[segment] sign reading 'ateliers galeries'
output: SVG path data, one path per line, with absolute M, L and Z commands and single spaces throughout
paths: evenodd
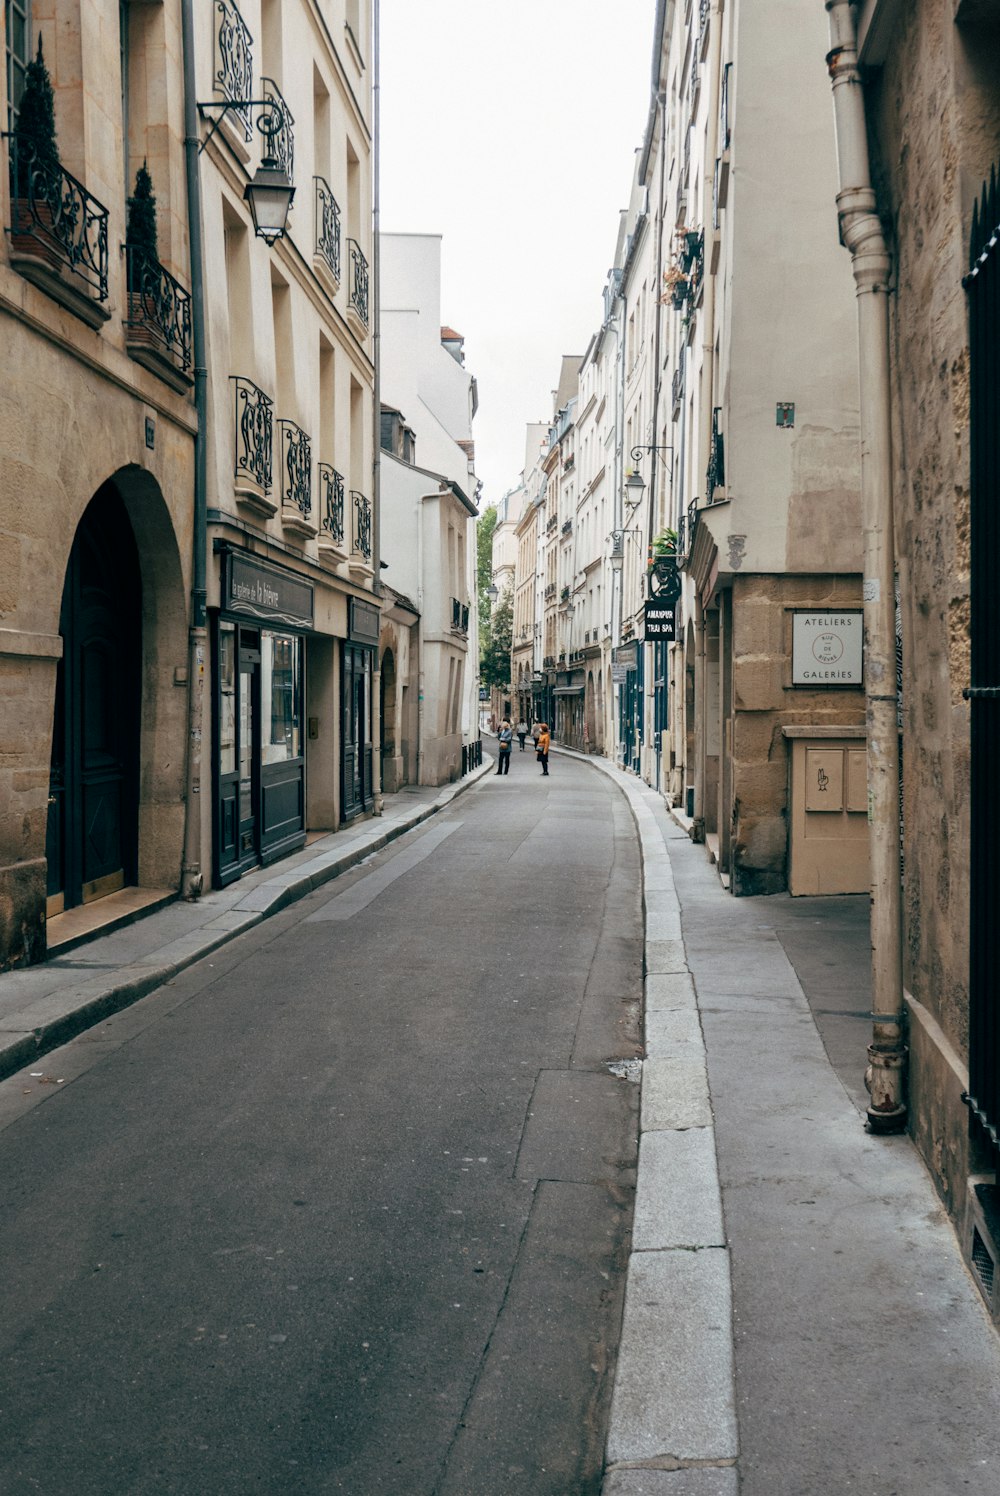
M 793 613 L 792 684 L 808 686 L 863 686 L 863 612 L 859 610 L 829 611 L 804 610 Z

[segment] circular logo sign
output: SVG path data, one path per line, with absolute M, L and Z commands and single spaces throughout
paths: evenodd
M 817 635 L 812 644 L 812 653 L 818 662 L 825 665 L 833 664 L 840 660 L 844 653 L 843 643 L 840 637 L 836 633 L 827 632 Z

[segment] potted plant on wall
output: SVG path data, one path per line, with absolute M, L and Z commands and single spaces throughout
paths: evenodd
M 158 239 L 156 217 L 156 200 L 153 194 L 151 177 L 145 160 L 137 173 L 134 193 L 127 201 L 128 212 L 126 234 L 127 281 L 130 335 L 133 341 L 154 342 L 158 323 L 156 294 L 159 284 Z
M 37 57 L 26 67 L 25 82 L 13 134 L 11 245 L 14 252 L 43 259 L 47 264 L 58 266 L 63 258 L 54 233 L 54 224 L 60 197 L 60 166 L 56 141 L 53 87 L 43 58 L 42 41 L 39 34 Z

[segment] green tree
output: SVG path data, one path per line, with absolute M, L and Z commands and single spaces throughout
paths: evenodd
M 490 614 L 490 601 L 485 592 L 492 582 L 492 547 L 493 537 L 498 521 L 498 513 L 495 505 L 490 505 L 481 513 L 476 527 L 477 549 L 477 591 L 478 613 L 481 639 L 489 632 Z
M 483 686 L 505 692 L 510 689 L 513 613 L 513 600 L 511 590 L 506 590 L 500 599 L 490 621 L 488 636 L 481 650 L 481 666 L 480 675 Z

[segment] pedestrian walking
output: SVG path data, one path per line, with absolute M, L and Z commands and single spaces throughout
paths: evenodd
M 497 775 L 508 774 L 512 748 L 513 732 L 509 719 L 502 720 L 498 734 L 499 750 Z
M 536 758 L 542 765 L 542 775 L 547 777 L 549 773 L 548 764 L 549 749 L 551 740 L 547 723 L 541 723 L 537 743 Z
M 525 752 L 525 744 L 528 728 L 526 723 L 523 718 L 519 720 L 516 728 L 516 732 L 519 742 L 521 752 Z
M 534 747 L 537 752 L 539 738 L 541 730 L 541 725 L 539 721 L 534 721 L 531 728 L 531 732 L 533 740 Z

